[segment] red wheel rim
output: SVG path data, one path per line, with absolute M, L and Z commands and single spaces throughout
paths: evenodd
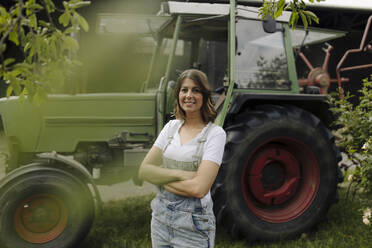
M 62 201 L 53 195 L 45 194 L 41 194 L 37 195 L 34 195 L 23 201 L 18 207 L 14 216 L 14 226 L 17 233 L 22 239 L 30 243 L 35 243 L 39 244 L 48 242 L 55 239 L 63 232 L 67 225 L 68 213 L 66 206 Z
M 241 178 L 241 185 L 244 201 L 249 209 L 259 218 L 269 222 L 276 223 L 286 222 L 296 218 L 304 212 L 311 204 L 315 197 L 319 187 L 320 177 L 318 160 L 312 150 L 305 144 L 297 139 L 286 137 L 278 137 L 265 142 L 258 146 L 256 150 L 251 153 L 246 161 Z

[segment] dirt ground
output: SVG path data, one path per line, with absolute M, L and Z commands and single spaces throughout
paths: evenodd
M 128 197 L 146 195 L 156 191 L 156 187 L 148 183 L 144 183 L 143 186 L 135 186 L 131 180 L 126 182 L 116 184 L 109 186 L 97 186 L 101 194 L 103 201 L 107 202 L 107 201 L 124 199 Z M 7 153 L 7 148 L 4 137 L 4 135 L 1 131 L 0 136 L 0 154 L 3 152 Z M 0 157 L 0 179 L 5 176 L 5 159 L 2 154 Z

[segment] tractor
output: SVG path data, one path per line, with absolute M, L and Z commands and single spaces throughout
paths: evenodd
M 295 58 L 306 61 L 306 56 L 301 53 L 301 47 L 312 42 L 323 42 L 341 37 L 345 33 L 328 30 L 291 29 L 289 25 L 290 12 L 285 12 L 276 20 L 262 20 L 258 15 L 258 8 L 241 4 L 182 2 L 163 2 L 157 16 L 137 16 L 121 14 L 100 14 L 97 20 L 97 33 L 135 33 L 145 43 L 150 41 L 153 50 L 146 80 L 141 84 L 129 81 L 123 82 L 128 92 L 114 93 L 49 94 L 47 101 L 38 106 L 26 101 L 21 105 L 17 96 L 0 99 L 0 114 L 9 151 L 5 177 L 0 180 L 0 238 L 2 247 L 25 247 L 52 248 L 78 247 L 89 231 L 96 215 L 100 213 L 102 202 L 97 186 L 132 180 L 141 186 L 137 174 L 139 165 L 164 125 L 173 117 L 173 93 L 178 73 L 189 68 L 198 68 L 206 73 L 213 88 L 213 98 L 218 115 L 215 122 L 224 128 L 227 134 L 223 162 L 211 192 L 214 200 L 214 211 L 218 222 L 232 237 L 242 237 L 251 241 L 259 240 L 268 241 L 294 237 L 308 231 L 325 218 L 331 205 L 337 201 L 337 186 L 341 177 L 338 165 L 341 155 L 330 129 L 332 119 L 327 102 L 327 92 L 332 80 L 341 85 L 345 78 L 331 79 L 327 71 L 330 47 L 326 48 L 327 54 L 322 67 L 314 68 L 308 60 L 306 64 L 311 70 L 308 77 L 300 78 Z

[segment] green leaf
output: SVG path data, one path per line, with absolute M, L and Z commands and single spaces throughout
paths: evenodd
M 61 15 L 60 16 L 58 19 L 60 24 L 61 24 L 65 27 L 69 24 L 71 16 L 70 16 L 69 12 L 66 12 Z
M 29 95 L 28 90 L 28 88 L 24 87 L 23 91 L 24 95 Z
M 347 153 L 354 153 L 358 151 L 355 149 L 351 149 L 347 151 L 349 152 Z
M 9 40 L 11 41 L 18 46 L 19 44 L 18 35 L 18 31 L 17 33 L 16 27 L 10 32 L 9 36 Z
M 303 11 L 305 15 L 315 22 L 315 23 L 319 24 L 319 18 L 311 11 L 306 10 L 304 11 Z
M 10 97 L 13 91 L 13 89 L 12 85 L 9 85 L 6 91 L 6 97 Z
M 298 16 L 298 12 L 292 12 L 289 22 L 289 23 L 292 28 L 293 31 L 295 28 L 299 17 Z
M 10 70 L 9 75 L 15 78 L 21 74 L 22 72 L 22 71 L 18 69 L 15 69 L 11 71 Z
M 54 12 L 55 8 L 55 6 L 52 0 L 44 0 L 44 1 L 46 4 L 48 12 Z
M 24 47 L 24 52 L 25 52 L 31 48 L 32 44 L 31 42 L 27 42 L 25 46 Z
M 32 10 L 27 8 L 26 11 L 26 16 L 30 16 L 32 14 Z
M 37 9 L 40 10 L 45 8 L 39 4 L 35 3 L 31 4 L 28 6 L 28 7 L 35 10 Z
M 23 28 L 22 27 L 19 29 L 19 33 L 18 33 L 21 45 L 22 45 L 23 47 L 26 42 L 26 36 Z
M 9 14 L 8 13 L 6 9 L 4 7 L 0 6 L 0 14 L 1 16 L 5 16 Z
M 30 26 L 34 28 L 35 29 L 37 29 L 37 18 L 35 14 L 32 14 L 29 18 L 30 22 Z
M 4 64 L 6 66 L 14 62 L 16 60 L 13 58 L 7 58 L 9 59 L 5 59 Z
M 72 27 L 68 27 L 68 28 L 64 30 L 64 34 L 69 34 L 76 31 L 76 29 Z
M 308 26 L 308 22 L 306 17 L 304 13 L 301 11 L 299 13 L 303 24 L 305 29 L 306 30 Z
M 45 6 L 48 13 L 53 13 L 55 11 L 56 7 L 52 1 L 50 0 L 44 0 Z
M 5 28 L 7 25 L 7 18 L 5 16 L 1 16 L 0 14 L 0 33 L 1 31 L 1 30 Z
M 91 2 L 89 1 L 79 1 L 81 2 L 71 3 L 70 2 L 69 7 L 73 9 L 81 8 L 82 7 L 89 6 Z
M 39 22 L 40 26 L 47 27 L 45 28 L 50 28 L 51 25 L 49 25 L 51 24 L 42 20 L 39 20 Z
M 85 32 L 88 32 L 89 30 L 89 25 L 83 16 L 82 16 L 77 13 L 75 13 L 77 18 L 78 18 L 79 23 L 81 27 L 82 27 Z
M 35 53 L 35 46 L 34 46 L 31 44 L 27 57 L 27 61 L 30 62 L 31 62 L 33 57 Z
M 277 18 L 282 15 L 282 12 L 284 8 L 285 4 L 285 0 L 279 0 L 277 9 L 274 14 L 274 17 Z

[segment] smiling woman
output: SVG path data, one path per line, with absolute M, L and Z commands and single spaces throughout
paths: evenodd
M 159 191 L 155 199 L 151 203 L 152 212 L 151 229 L 152 247 L 214 247 L 215 227 L 215 218 L 213 212 L 213 205 L 210 193 L 210 189 L 217 175 L 222 158 L 226 136 L 222 128 L 212 123 L 216 116 L 211 100 L 211 94 L 206 75 L 201 70 L 185 70 L 178 79 L 175 91 L 175 113 L 176 119 L 167 123 L 142 163 L 139 172 L 139 178 L 159 186 Z

